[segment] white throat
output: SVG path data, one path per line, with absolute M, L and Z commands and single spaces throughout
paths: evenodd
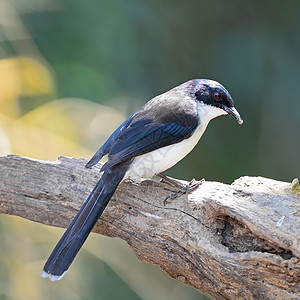
M 227 113 L 227 112 L 220 108 L 214 107 L 216 106 L 212 106 L 202 103 L 204 102 L 197 102 L 197 109 L 200 122 L 206 128 L 210 120 L 221 115 L 226 115 Z

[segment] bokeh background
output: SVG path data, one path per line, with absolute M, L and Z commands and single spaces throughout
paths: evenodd
M 191 154 L 166 173 L 172 176 L 188 180 L 194 177 L 230 183 L 241 175 L 265 176 L 288 182 L 299 175 L 300 165 L 300 1 L 294 0 L 221 1 L 189 0 L 146 1 L 142 0 L 86 0 L 0 0 L 0 155 L 11 153 L 47 160 L 54 160 L 59 156 L 90 157 L 117 125 L 149 99 L 187 80 L 194 78 L 208 78 L 217 80 L 228 88 L 245 122 L 242 127 L 234 120 L 224 116 L 212 121 L 201 141 Z M 124 241 L 92 235 L 64 279 L 56 284 L 40 279 L 39 274 L 45 260 L 63 231 L 10 216 L 0 215 L 0 300 L 21 299 L 171 299 L 207 299 L 197 291 L 171 279 L 158 268 L 138 261 Z

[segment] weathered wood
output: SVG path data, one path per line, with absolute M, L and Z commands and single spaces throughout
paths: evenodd
M 131 247 L 139 259 L 159 266 L 172 277 L 211 295 L 216 299 L 300 299 L 300 197 L 296 190 L 292 191 L 291 184 L 260 177 L 242 177 L 230 185 L 214 182 L 206 182 L 191 194 L 182 196 L 163 206 L 163 200 L 172 190 L 171 186 L 148 179 L 140 183 L 128 181 L 121 184 L 94 230 L 99 233 L 124 239 Z M 74 216 L 100 176 L 99 166 L 89 170 L 84 167 L 87 160 L 61 157 L 55 162 L 33 160 L 17 156 L 0 157 L 0 213 L 16 215 L 38 222 L 55 226 L 66 227 Z

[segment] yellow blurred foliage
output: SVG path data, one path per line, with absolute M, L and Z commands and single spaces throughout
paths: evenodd
M 26 123 L 40 128 L 73 141 L 74 142 L 84 144 L 90 144 L 90 141 L 95 141 L 96 147 L 100 146 L 115 128 L 117 128 L 125 119 L 122 113 L 111 108 L 84 99 L 76 98 L 65 98 L 54 100 L 36 108 L 21 117 L 20 120 Z
M 0 151 L 1 155 L 5 155 L 9 152 L 38 159 L 51 160 L 55 159 L 60 155 L 76 157 L 90 157 L 92 153 L 81 144 L 89 145 L 95 151 L 107 138 L 114 128 L 120 125 L 124 120 L 123 114 L 112 109 L 84 99 L 75 99 L 69 98 L 65 99 L 54 100 L 36 108 L 19 118 L 13 118 L 0 114 L 0 136 L 4 137 L 0 141 Z
M 25 156 L 48 160 L 55 159 L 60 155 L 74 156 L 85 157 L 90 156 L 91 153 L 86 148 L 82 147 L 71 139 L 52 132 L 26 122 L 21 119 L 16 120 L 0 115 L 0 124 L 4 133 L 9 141 L 9 145 L 6 145 L 6 150 L 8 149 L 13 153 Z M 72 122 L 65 122 L 64 127 L 69 127 L 71 133 L 72 131 Z M 4 149 L 1 149 L 2 155 L 6 154 Z M 70 136 L 74 135 L 73 132 Z M 0 144 L 2 147 L 2 141 Z
M 3 128 L 1 116 L 0 114 L 0 156 L 4 155 L 11 152 L 11 148 L 9 138 L 6 132 Z
M 61 100 L 55 100 L 40 106 L 30 111 L 26 114 L 22 116 L 19 120 L 26 123 L 30 125 L 52 133 L 77 143 L 80 142 L 78 136 L 79 136 L 78 131 L 75 127 L 75 122 L 74 118 L 71 113 L 72 103 L 70 103 L 67 109 L 64 104 L 64 99 Z
M 0 60 L 0 112 L 11 117 L 16 117 L 19 115 L 18 104 L 18 100 L 20 96 L 31 96 L 52 93 L 54 89 L 54 83 L 50 72 L 46 65 L 34 59 L 27 57 L 13 57 Z
M 84 144 L 92 145 L 93 148 L 99 147 L 109 134 L 112 128 L 117 127 L 124 119 L 123 115 L 114 110 L 83 99 L 64 99 L 54 100 L 36 107 L 25 114 L 20 115 L 19 108 L 20 101 L 25 97 L 35 97 L 35 99 L 40 99 L 37 97 L 47 94 L 54 94 L 54 81 L 51 73 L 47 65 L 40 60 L 23 56 L 0 59 L 0 154 L 4 155 L 10 152 L 35 158 L 48 160 L 55 159 L 60 155 L 88 157 L 92 154 L 89 150 L 79 145 Z
M 56 159 L 60 155 L 86 157 L 90 156 L 90 151 L 74 142 L 70 139 L 65 138 L 61 136 L 51 132 L 43 129 L 26 123 L 20 120 L 14 122 L 8 131 L 10 136 L 12 137 L 11 142 L 11 147 L 14 153 L 17 153 L 25 156 L 38 158 L 39 159 L 49 160 Z
M 110 129 L 120 124 L 124 118 L 121 114 L 113 110 L 89 101 L 82 99 L 64 99 L 54 100 L 42 105 L 38 106 L 20 117 L 19 104 L 23 97 L 38 97 L 47 94 L 53 94 L 55 85 L 50 71 L 46 64 L 34 58 L 20 56 L 18 57 L 12 57 L 0 60 L 0 154 L 4 155 L 10 152 L 26 156 L 49 160 L 55 159 L 60 155 L 87 157 L 91 155 L 90 151 L 79 145 L 84 144 L 96 137 L 98 142 L 96 146 L 97 148 L 107 136 Z M 109 126 L 102 126 L 112 123 L 113 127 Z

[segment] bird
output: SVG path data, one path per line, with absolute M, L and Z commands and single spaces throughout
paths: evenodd
M 139 180 L 152 177 L 170 168 L 187 155 L 197 144 L 211 119 L 223 115 L 229 115 L 235 118 L 239 124 L 243 124 L 243 120 L 234 105 L 234 101 L 225 87 L 216 81 L 208 79 L 192 79 L 148 101 L 117 128 L 87 163 L 85 167 L 90 168 L 98 163 L 104 155 L 109 157 L 100 170 L 102 176 L 55 247 L 45 264 L 41 273 L 42 278 L 48 278 L 53 282 L 61 279 L 69 268 L 75 257 L 103 212 L 118 186 L 121 182 L 127 178 Z

